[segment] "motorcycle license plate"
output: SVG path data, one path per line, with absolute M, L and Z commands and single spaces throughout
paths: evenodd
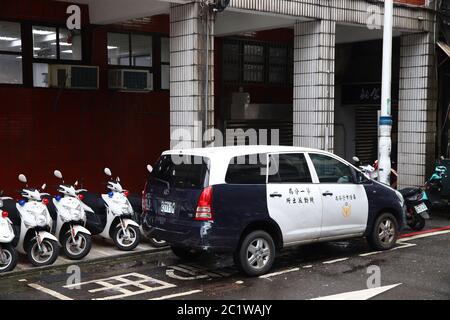
M 423 203 L 415 207 L 415 209 L 418 215 L 419 214 L 420 214 L 428 210 L 427 206 Z
M 173 202 L 165 201 L 161 201 L 161 213 L 166 214 L 175 214 L 175 203 Z

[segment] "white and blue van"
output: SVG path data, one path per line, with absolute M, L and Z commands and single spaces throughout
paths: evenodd
M 271 269 L 277 251 L 285 247 L 359 237 L 365 237 L 375 250 L 388 250 L 394 247 L 404 220 L 404 201 L 401 194 L 387 186 L 371 180 L 350 163 L 328 152 L 305 148 L 270 146 L 246 146 L 167 151 L 163 153 L 149 177 L 143 195 L 143 228 L 147 236 L 167 241 L 176 255 L 184 259 L 192 259 L 204 252 L 223 253 L 233 253 L 236 265 L 247 275 L 254 276 L 265 274 Z

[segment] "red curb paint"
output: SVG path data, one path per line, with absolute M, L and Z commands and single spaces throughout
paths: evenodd
M 399 237 L 400 239 L 414 236 L 418 235 L 427 234 L 435 232 L 450 230 L 450 226 L 446 226 L 448 227 L 445 227 L 429 230 L 413 233 L 407 234 L 402 235 Z

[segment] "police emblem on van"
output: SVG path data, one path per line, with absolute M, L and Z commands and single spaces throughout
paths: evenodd
M 347 218 L 351 216 L 351 209 L 352 209 L 350 204 L 348 203 L 347 202 L 343 208 L 342 212 L 344 217 Z

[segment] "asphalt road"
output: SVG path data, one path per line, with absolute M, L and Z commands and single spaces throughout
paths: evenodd
M 231 257 L 206 256 L 193 263 L 182 262 L 169 252 L 154 253 L 123 260 L 83 265 L 44 271 L 38 274 L 21 277 L 0 278 L 0 300 L 30 300 L 43 299 L 47 300 L 136 299 L 142 300 L 155 299 L 224 300 L 315 299 L 386 299 L 390 300 L 425 299 L 450 300 L 450 227 L 441 229 L 450 225 L 450 215 L 446 217 L 435 217 L 428 225 L 429 233 L 402 238 L 394 250 L 378 253 L 370 251 L 364 240 L 355 240 L 311 245 L 283 251 L 277 259 L 271 274 L 257 278 L 246 278 L 234 268 Z

